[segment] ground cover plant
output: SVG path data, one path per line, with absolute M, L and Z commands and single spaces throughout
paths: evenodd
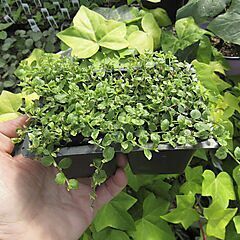
M 224 142 L 228 137 L 228 133 L 224 131 L 224 127 L 212 120 L 210 114 L 210 105 L 207 92 L 197 79 L 195 72 L 190 64 L 178 62 L 176 58 L 169 54 L 159 53 L 155 54 L 147 54 L 140 57 L 130 57 L 126 62 L 119 65 L 114 61 L 95 63 L 83 68 L 77 61 L 66 58 L 60 58 L 56 55 L 44 55 L 29 65 L 28 61 L 23 62 L 18 70 L 18 76 L 21 80 L 22 92 L 28 95 L 37 94 L 40 98 L 22 111 L 26 114 L 33 117 L 31 124 L 23 133 L 24 138 L 27 133 L 30 141 L 29 149 L 38 156 L 43 157 L 42 161 L 47 165 L 57 164 L 54 160 L 60 147 L 70 142 L 72 138 L 80 134 L 83 140 L 79 144 L 92 144 L 100 147 L 103 151 L 103 158 L 94 163 L 96 169 L 93 183 L 95 187 L 106 180 L 106 175 L 102 169 L 103 164 L 113 159 L 116 151 L 113 144 L 121 144 L 121 152 L 130 153 L 134 147 L 142 148 L 146 157 L 150 160 L 152 156 L 151 150 L 157 151 L 159 143 L 167 143 L 175 147 L 179 145 L 195 145 L 199 142 L 212 138 L 219 139 L 219 142 Z M 152 146 L 146 145 L 153 142 Z
M 158 24 L 157 31 L 153 30 L 155 25 L 151 24 L 148 31 L 142 27 L 142 19 L 149 11 L 136 11 L 132 8 L 128 12 L 125 5 L 125 10 L 117 9 L 95 10 L 108 19 L 113 19 L 124 23 L 129 33 L 129 29 L 141 31 L 153 37 L 153 31 L 156 39 L 160 38 L 157 50 L 162 50 L 166 53 L 171 50 L 179 59 L 186 60 L 194 66 L 198 80 L 207 92 L 206 96 L 211 105 L 210 114 L 216 123 L 224 127 L 219 129 L 219 134 L 223 134 L 227 139 L 217 138 L 222 146 L 218 151 L 216 155 L 212 152 L 197 151 L 190 164 L 184 174 L 151 176 L 145 175 L 134 175 L 129 167 L 127 168 L 128 178 L 128 186 L 121 194 L 99 212 L 94 222 L 80 240 L 122 239 L 127 240 L 164 239 L 191 240 L 215 240 L 222 239 L 231 240 L 240 238 L 239 211 L 239 194 L 240 126 L 240 85 L 238 76 L 230 77 L 224 71 L 228 69 L 224 64 L 223 57 L 211 44 L 209 40 L 211 33 L 199 28 L 191 18 L 184 18 L 179 20 L 174 29 L 165 27 L 170 23 L 164 24 L 165 19 L 164 11 L 157 9 L 150 12 Z M 95 62 L 93 77 L 101 79 L 105 76 L 109 76 L 110 72 L 105 73 L 100 66 L 113 66 L 111 70 L 119 65 L 119 62 L 127 62 L 129 56 L 135 53 L 135 58 L 139 52 L 128 46 L 121 50 L 107 49 L 100 46 L 97 53 L 86 60 L 76 60 L 72 62 L 65 60 L 70 66 L 86 66 Z M 0 97 L 0 121 L 18 116 L 22 110 L 27 111 L 39 105 L 43 109 L 40 98 L 35 94 L 28 95 L 25 91 L 17 95 L 4 91 Z M 130 108 L 127 114 L 131 114 L 132 119 L 145 120 L 144 111 L 136 107 L 137 113 Z M 31 71 L 39 69 L 38 62 L 32 62 L 43 54 L 38 50 L 27 60 L 29 64 L 33 64 Z M 139 144 L 156 139 L 151 134 L 136 137 L 135 142 Z M 39 92 L 44 91 L 43 82 L 37 78 L 29 89 L 37 88 Z M 99 133 L 91 131 L 90 139 L 96 141 L 104 137 Z M 99 85 L 99 89 L 104 90 L 107 96 L 113 97 L 109 91 L 108 85 L 105 90 L 103 85 Z M 57 102 L 64 101 L 64 95 L 47 100 Z M 153 63 L 149 63 L 140 69 L 151 71 Z M 47 131 L 53 131 L 55 124 L 46 124 Z M 53 69 L 48 69 L 49 77 L 57 73 Z M 121 78 L 125 71 L 115 71 L 113 76 L 120 74 Z M 61 72 L 72 79 L 71 71 Z M 54 109 L 50 110 L 43 118 L 49 118 Z M 59 78 L 60 88 L 67 83 Z M 51 64 L 63 61 L 55 57 Z M 137 128 L 142 128 L 148 124 L 140 126 L 133 124 L 131 120 L 131 125 Z M 45 56 L 45 62 L 55 56 L 56 55 Z M 187 138 L 184 133 L 183 138 L 175 138 L 176 142 Z M 77 187 L 76 181 L 71 181 L 71 187 Z M 110 62 L 100 62 L 110 56 Z M 61 174 L 57 180 L 67 180 Z M 30 74 L 24 78 L 34 78 L 36 77 Z M 161 142 L 163 140 L 162 133 L 158 133 Z M 49 164 L 49 158 L 45 158 L 45 164 Z M 94 124 L 98 124 L 103 119 L 98 119 Z M 128 32 L 123 39 L 128 40 Z M 130 142 L 125 134 L 125 142 Z M 28 69 L 30 68 L 25 62 L 24 67 Z M 59 135 L 63 128 L 58 127 Z M 169 128 L 166 132 L 172 129 L 169 122 Z M 62 70 L 66 66 L 58 66 Z M 103 106 L 111 104 L 107 101 Z M 102 147 L 112 147 L 110 144 Z M 111 141 L 114 139 L 110 138 L 105 140 Z M 190 15 L 196 14 L 193 10 Z M 69 125 L 73 124 L 75 117 Z M 169 37 L 170 41 L 164 41 Z M 92 137 L 98 136 L 95 140 Z M 73 94 L 70 99 L 74 99 Z M 221 133 L 224 128 L 225 133 Z M 67 111 L 71 110 L 71 106 Z

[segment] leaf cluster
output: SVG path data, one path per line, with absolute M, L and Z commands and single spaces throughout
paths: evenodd
M 162 143 L 167 143 L 174 147 L 178 145 L 193 145 L 210 138 L 224 138 L 225 132 L 221 125 L 212 121 L 210 113 L 208 92 L 198 81 L 194 68 L 188 63 L 179 62 L 171 53 L 166 54 L 157 53 L 147 53 L 138 57 L 132 56 L 125 62 L 118 62 L 107 59 L 101 62 L 97 61 L 85 66 L 83 60 L 80 64 L 78 60 L 56 55 L 46 54 L 39 57 L 38 61 L 34 61 L 30 64 L 26 61 L 21 64 L 18 74 L 21 80 L 22 91 L 27 95 L 35 93 L 39 96 L 39 100 L 35 100 L 33 104 L 27 106 L 21 110 L 34 118 L 25 132 L 29 137 L 31 143 L 30 148 L 36 155 L 56 157 L 57 151 L 62 145 L 71 142 L 71 138 L 80 134 L 84 137 L 84 141 L 78 144 L 93 144 L 103 149 L 103 158 L 100 164 L 96 164 L 101 175 L 101 166 L 114 158 L 115 152 L 120 147 L 122 152 L 129 153 L 136 147 L 143 148 L 146 158 L 151 159 L 151 151 L 157 151 L 158 145 Z M 96 175 L 94 185 L 100 184 Z M 219 127 L 223 130 L 218 131 Z

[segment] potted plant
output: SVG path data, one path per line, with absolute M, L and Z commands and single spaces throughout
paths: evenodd
M 25 139 L 25 151 L 32 153 L 46 166 L 54 165 L 60 172 L 63 179 L 57 179 L 57 183 L 66 183 L 68 173 L 73 177 L 79 177 L 64 169 L 71 167 L 81 168 L 90 163 L 94 170 L 93 179 L 93 186 L 97 186 L 108 177 L 103 168 L 108 163 L 112 162 L 111 169 L 114 165 L 115 153 L 120 152 L 127 153 L 134 173 L 178 173 L 183 171 L 196 149 L 203 148 L 217 148 L 218 144 L 214 141 L 225 137 L 224 127 L 211 119 L 208 92 L 197 79 L 194 68 L 188 63 L 179 62 L 172 54 L 154 53 L 149 52 L 143 55 L 130 57 L 126 60 L 120 62 L 106 58 L 105 61 L 93 61 L 89 64 L 76 58 L 63 57 L 51 54 L 44 54 L 36 61 L 22 63 L 18 71 L 18 76 L 21 80 L 22 92 L 26 95 L 36 95 L 40 97 L 20 110 L 32 118 L 30 125 L 20 132 L 21 140 Z M 73 173 L 80 173 L 79 169 L 74 169 Z M 87 163 L 83 163 L 86 159 Z
M 206 28 L 216 35 L 212 40 L 213 45 L 222 53 L 229 64 L 230 67 L 228 73 L 230 75 L 240 75 L 240 36 L 240 32 L 239 25 L 237 20 L 240 16 L 239 11 L 240 5 L 238 0 L 224 1 L 219 2 L 215 4 L 205 1 L 203 2 L 199 0 L 195 1 L 190 0 L 185 6 L 178 10 L 177 17 L 179 19 L 184 17 L 193 16 L 196 22 L 200 24 L 204 28 Z M 205 11 L 206 8 L 209 11 Z

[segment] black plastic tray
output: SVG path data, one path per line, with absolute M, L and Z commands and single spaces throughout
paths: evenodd
M 139 148 L 134 149 L 131 153 L 128 154 L 129 163 L 133 173 L 138 174 L 173 174 L 182 173 L 190 161 L 193 155 L 197 149 L 214 149 L 218 148 L 218 143 L 212 139 L 205 141 L 200 143 L 194 146 L 184 146 L 173 148 L 167 144 L 161 144 L 158 148 L 159 152 L 152 151 L 152 159 L 148 160 L 144 155 L 143 150 Z M 58 162 L 62 159 L 67 157 L 72 159 L 72 164 L 70 168 L 64 171 L 67 177 L 72 178 L 87 177 L 91 177 L 94 172 L 94 167 L 90 167 L 94 159 L 98 158 L 102 159 L 102 153 L 101 149 L 95 146 L 91 145 L 85 145 L 85 146 L 64 147 L 60 151 L 56 160 Z M 115 157 L 113 160 L 103 165 L 108 177 L 114 174 L 117 168 L 117 163 Z M 18 152 L 22 153 L 25 157 L 34 158 L 34 155 L 28 151 L 28 147 L 29 143 L 28 139 L 26 138 Z

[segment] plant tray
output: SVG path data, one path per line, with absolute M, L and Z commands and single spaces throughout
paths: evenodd
M 225 57 L 225 58 L 227 61 L 230 67 L 230 68 L 227 73 L 228 73 L 229 77 L 230 76 L 240 75 L 240 57 Z
M 145 156 L 142 149 L 136 147 L 131 153 L 127 154 L 128 156 L 130 166 L 134 174 L 175 174 L 182 173 L 190 161 L 194 154 L 196 150 L 201 149 L 214 149 L 218 148 L 218 143 L 212 139 L 205 141 L 200 143 L 194 146 L 183 146 L 174 148 L 167 144 L 161 144 L 158 148 L 159 152 L 152 151 L 152 159 L 148 160 Z M 93 145 L 85 145 L 85 146 L 64 147 L 60 151 L 56 160 L 58 162 L 62 159 L 67 157 L 72 159 L 72 166 L 68 169 L 64 170 L 64 172 L 68 178 L 80 178 L 91 177 L 94 172 L 94 167 L 90 166 L 95 158 L 102 158 L 102 151 L 97 147 Z M 108 176 L 110 176 L 114 174 L 117 168 L 117 162 L 115 157 L 113 160 L 105 164 L 103 169 L 105 170 Z M 29 141 L 27 137 L 18 151 L 26 157 L 30 158 L 34 158 L 34 155 L 28 151 Z

